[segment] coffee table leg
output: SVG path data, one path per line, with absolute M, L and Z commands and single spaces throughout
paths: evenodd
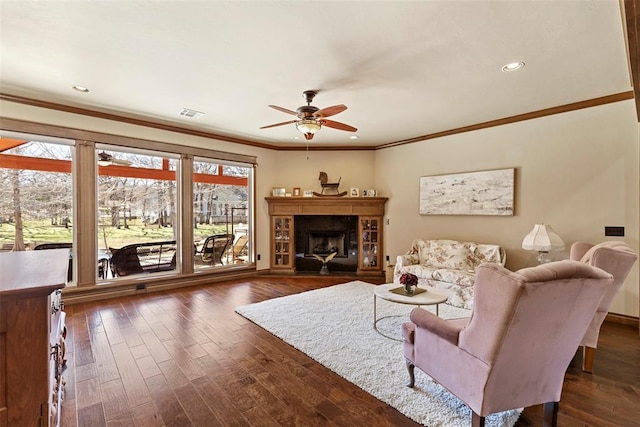
M 377 324 L 376 326 L 377 320 L 377 297 L 374 293 L 373 312 L 373 326 L 376 331 L 377 329 Z

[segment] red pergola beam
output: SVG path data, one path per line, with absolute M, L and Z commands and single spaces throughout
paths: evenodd
M 48 172 L 71 173 L 71 161 L 65 160 L 38 158 L 12 155 L 0 154 L 0 168 L 34 170 Z M 102 176 L 107 176 L 133 178 L 176 181 L 176 172 L 164 169 L 156 169 L 132 167 L 115 165 L 108 166 L 98 166 L 98 173 Z M 194 182 L 202 183 L 226 185 L 247 186 L 248 182 L 247 178 L 220 175 L 198 174 L 194 174 Z M 219 172 L 222 173 L 222 168 L 219 168 Z
M 8 138 L 0 138 L 0 152 L 6 151 L 7 150 L 24 144 L 28 142 L 29 141 L 24 140 L 20 140 Z

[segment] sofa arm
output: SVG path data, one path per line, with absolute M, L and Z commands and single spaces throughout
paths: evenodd
M 420 264 L 420 260 L 418 255 L 417 254 L 413 254 L 411 255 L 401 255 L 397 256 L 395 268 L 398 269 L 398 268 L 407 266 Z
M 430 312 L 418 307 L 412 310 L 410 314 L 410 320 L 415 324 L 418 329 L 425 329 L 456 346 L 458 345 L 459 332 L 463 329 L 463 325 L 459 322 L 451 322 L 443 319 Z

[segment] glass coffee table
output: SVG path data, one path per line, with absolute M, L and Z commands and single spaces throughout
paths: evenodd
M 447 294 L 438 291 L 430 287 L 428 288 L 423 287 L 419 288 L 427 291 L 409 296 L 392 292 L 390 290 L 403 286 L 395 283 L 388 283 L 390 284 L 379 285 L 375 287 L 374 291 L 373 314 L 374 319 L 373 324 L 374 330 L 387 338 L 397 341 L 403 340 L 388 335 L 379 330 L 377 326 L 378 322 L 386 318 L 395 317 L 400 317 L 400 315 L 391 315 L 377 318 L 377 299 L 379 298 L 393 303 L 413 305 L 416 306 L 435 305 L 436 311 L 436 315 L 439 315 L 439 304 L 446 302 L 448 298 Z

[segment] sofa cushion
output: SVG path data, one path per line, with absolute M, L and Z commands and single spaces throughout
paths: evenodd
M 458 269 L 467 271 L 475 266 L 473 261 L 469 243 L 449 240 L 432 240 L 429 245 L 429 249 L 423 258 L 421 256 L 421 264 L 437 269 Z
M 483 263 L 496 263 L 504 265 L 504 261 L 502 258 L 501 249 L 499 245 L 483 244 L 476 244 L 474 250 L 473 258 L 474 262 L 473 269 Z
M 433 279 L 433 274 L 436 270 L 436 269 L 428 266 L 416 264 L 414 265 L 407 265 L 402 268 L 402 273 L 410 273 L 416 275 L 420 279 Z
M 475 279 L 475 273 L 463 271 L 458 269 L 438 269 L 432 273 L 432 278 L 440 281 L 457 284 L 457 285 L 467 287 L 473 287 Z

